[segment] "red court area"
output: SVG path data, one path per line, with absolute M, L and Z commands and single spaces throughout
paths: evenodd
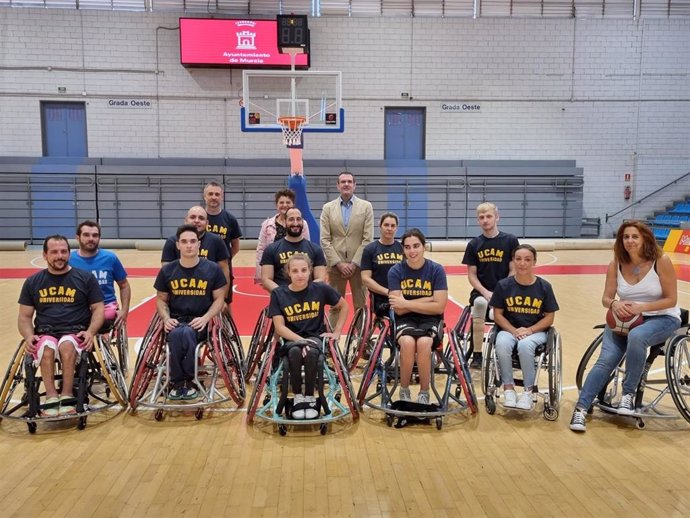
M 268 294 L 253 281 L 254 267 L 235 267 L 233 316 L 241 336 L 250 336 L 262 310 L 269 302 Z M 144 335 L 155 309 L 155 300 L 153 287 L 149 295 L 134 292 L 128 327 L 129 337 L 140 337 Z M 539 275 L 564 275 L 605 274 L 607 265 L 545 265 L 536 267 Z M 38 270 L 33 268 L 0 268 L 0 279 L 24 279 Z M 446 324 L 453 325 L 458 321 L 464 301 L 457 301 L 450 300 L 445 313 Z M 152 283 L 158 271 L 158 268 L 140 268 L 135 267 L 126 269 L 131 278 L 150 278 Z M 690 281 L 690 265 L 676 265 L 679 280 Z M 466 275 L 466 266 L 446 266 L 446 272 L 450 275 Z M 353 304 L 348 293 L 347 298 L 349 305 Z

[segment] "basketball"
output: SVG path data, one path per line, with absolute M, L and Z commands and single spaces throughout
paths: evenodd
M 638 326 L 644 322 L 644 317 L 640 314 L 634 315 L 626 320 L 622 320 L 616 316 L 610 308 L 606 315 L 606 322 L 608 327 L 615 333 L 624 336 L 628 334 L 630 330 Z

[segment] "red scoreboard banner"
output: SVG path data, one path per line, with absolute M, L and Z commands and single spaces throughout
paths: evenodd
M 290 55 L 279 53 L 277 42 L 277 22 L 273 20 L 211 19 L 189 18 L 180 18 L 180 48 L 181 64 L 188 66 L 203 66 L 249 68 L 264 68 L 275 69 L 290 68 Z M 297 54 L 294 66 L 299 69 L 309 69 L 309 54 Z

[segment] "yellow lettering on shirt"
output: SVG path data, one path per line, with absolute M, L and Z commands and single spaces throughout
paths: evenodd
M 480 262 L 502 262 L 504 255 L 504 251 L 499 249 L 491 248 L 478 251 L 478 257 Z
M 378 265 L 396 264 L 403 261 L 403 254 L 399 253 L 391 252 L 386 252 L 377 254 L 376 261 Z
M 289 318 L 295 315 L 300 315 L 304 314 L 308 312 L 314 313 L 315 311 L 317 317 L 320 307 L 320 301 L 307 301 L 302 303 L 297 303 L 287 306 L 283 308 L 288 321 L 292 321 Z
M 208 288 L 208 282 L 207 280 L 191 278 L 181 278 L 183 279 L 170 280 L 170 286 L 172 290 L 185 289 L 196 289 L 204 291 Z
M 207 231 L 214 233 L 223 237 L 227 236 L 228 230 L 228 228 L 224 226 L 215 224 L 207 224 Z
M 515 313 L 530 314 L 540 314 L 543 300 L 535 297 L 526 296 L 524 297 L 519 295 L 505 298 L 506 311 Z

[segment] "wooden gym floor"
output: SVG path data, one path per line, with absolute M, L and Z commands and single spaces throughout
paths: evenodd
M 577 393 L 574 387 L 575 370 L 585 348 L 598 333 L 591 326 L 602 322 L 604 311 L 600 303 L 605 266 L 611 258 L 608 251 L 558 251 L 539 253 L 540 274 L 552 283 L 561 308 L 554 321 L 563 338 L 564 400 L 558 421 L 548 423 L 539 412 L 488 415 L 481 400 L 478 415 L 447 418 L 441 431 L 429 424 L 398 429 L 388 428 L 380 415 L 367 410 L 355 425 L 337 426 L 327 435 L 291 431 L 284 438 L 267 425 L 246 426 L 244 410 L 216 412 L 197 422 L 192 415 L 172 415 L 157 423 L 150 412 L 97 414 L 90 417 L 86 429 L 40 426 L 36 435 L 29 435 L 24 424 L 5 420 L 0 425 L 0 455 L 3 471 L 0 481 L 0 508 L 3 516 L 275 516 L 493 516 L 690 516 L 690 479 L 687 475 L 690 424 L 683 420 L 647 420 L 646 430 L 637 430 L 632 420 L 595 413 L 584 436 L 569 431 L 568 424 Z M 0 368 L 3 374 L 20 338 L 16 329 L 17 299 L 23 278 L 19 269 L 44 266 L 39 250 L 0 253 L 0 337 Z M 134 306 L 152 295 L 152 273 L 160 253 L 125 250 L 118 253 L 131 274 Z M 430 253 L 426 256 L 448 266 L 451 297 L 462 304 L 468 299 L 469 285 L 460 265 L 462 253 Z M 683 280 L 679 281 L 679 304 L 690 308 L 689 256 L 673 256 Z M 251 283 L 253 252 L 242 251 L 236 263 L 244 283 Z M 670 397 L 664 407 L 674 411 Z M 136 339 L 130 340 L 132 358 Z

